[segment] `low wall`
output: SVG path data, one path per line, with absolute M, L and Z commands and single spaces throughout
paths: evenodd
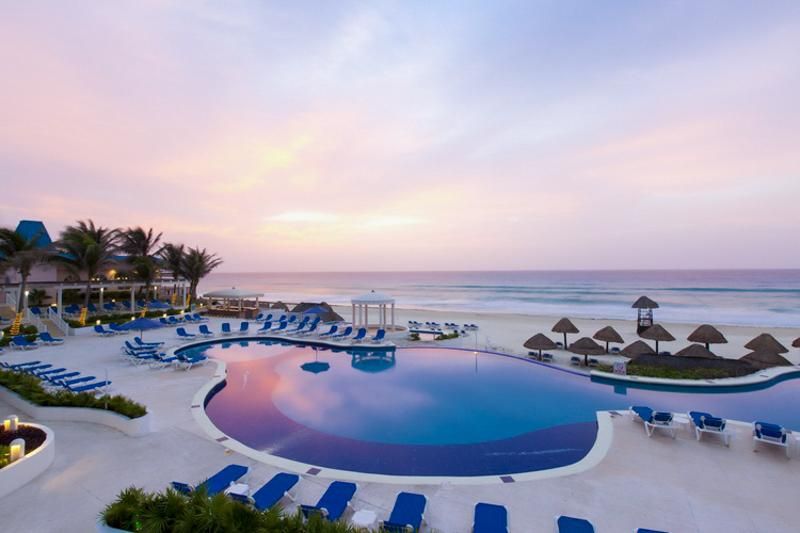
M 55 456 L 55 450 L 54 433 L 48 427 L 31 423 L 21 422 L 20 425 L 35 427 L 46 433 L 46 439 L 39 448 L 27 454 L 21 459 L 10 464 L 0 470 L 0 499 L 20 488 L 40 475 L 52 464 Z
M 37 420 L 50 421 L 86 422 L 103 425 L 120 431 L 130 436 L 137 437 L 150 433 L 152 429 L 152 416 L 149 412 L 143 417 L 132 419 L 115 412 L 92 408 L 72 407 L 55 407 L 35 405 L 13 392 L 4 387 L 0 387 L 0 400 L 4 401 L 21 412 Z

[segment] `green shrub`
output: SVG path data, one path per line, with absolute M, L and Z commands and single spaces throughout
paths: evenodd
M 459 335 L 458 331 L 453 331 L 453 332 L 446 334 L 442 333 L 442 334 L 436 336 L 434 340 L 440 341 L 441 340 L 445 340 L 454 339 L 459 337 Z
M 135 316 L 137 318 L 141 316 L 141 310 L 135 313 L 129 312 L 113 314 L 93 315 L 87 317 L 86 326 L 94 326 L 99 319 L 101 324 L 107 324 L 111 323 L 122 324 L 130 320 L 131 316 Z M 166 312 L 167 316 L 180 314 L 180 310 L 171 309 L 166 311 L 162 310 L 150 311 L 145 314 L 145 318 L 155 318 L 162 317 Z M 66 321 L 71 327 L 76 328 L 83 327 L 77 319 L 67 319 Z
M 645 365 L 639 365 L 629 364 L 627 367 L 627 374 L 636 376 L 672 379 L 716 379 L 721 378 L 736 377 L 741 375 L 734 370 L 721 368 L 706 368 L 684 369 Z M 613 367 L 606 365 L 599 365 L 598 370 L 606 372 L 613 372 Z
M 26 374 L 5 370 L 0 370 L 0 385 L 16 393 L 36 405 L 58 407 L 83 407 L 107 410 L 118 413 L 129 418 L 138 418 L 143 416 L 148 412 L 144 406 L 130 399 L 120 395 L 95 397 L 92 393 L 74 393 L 66 390 L 51 392 L 44 389 L 41 382 L 37 377 Z
M 35 326 L 31 325 L 22 325 L 20 329 L 20 334 L 25 336 L 27 340 L 32 342 L 36 340 L 38 334 L 38 330 Z M 11 326 L 7 326 L 7 327 L 3 329 L 3 336 L 0 340 L 0 347 L 9 345 L 13 336 L 11 334 Z

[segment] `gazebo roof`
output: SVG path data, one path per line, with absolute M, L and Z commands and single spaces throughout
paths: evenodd
M 351 304 L 365 304 L 369 305 L 392 304 L 396 301 L 392 297 L 382 293 L 376 292 L 373 290 L 368 293 L 366 293 L 351 299 Z
M 261 297 L 265 294 L 264 293 L 245 289 L 238 289 L 234 287 L 230 289 L 225 289 L 207 292 L 202 296 L 209 298 L 224 298 L 237 299 Z

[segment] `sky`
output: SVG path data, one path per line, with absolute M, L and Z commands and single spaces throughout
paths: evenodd
M 223 272 L 306 271 L 701 268 L 800 268 L 800 209 L 800 3 L 793 1 L 533 1 L 265 2 L 265 1 L 31 1 L 0 4 L 0 226 L 14 226 L 19 219 L 42 219 L 55 237 L 65 225 L 87 218 L 111 227 L 150 226 L 164 232 L 165 240 L 206 247 L 224 258 Z

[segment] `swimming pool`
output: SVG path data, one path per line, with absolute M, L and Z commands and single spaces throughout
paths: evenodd
M 679 388 L 668 390 L 592 380 L 586 376 L 515 358 L 480 352 L 439 348 L 337 351 L 266 340 L 208 343 L 185 349 L 227 362 L 227 381 L 206 398 L 206 415 L 220 431 L 251 448 L 284 458 L 322 467 L 376 474 L 427 476 L 469 476 L 500 475 L 549 469 L 573 464 L 585 457 L 596 441 L 598 410 L 623 409 L 635 403 L 678 412 L 701 410 L 737 420 L 767 419 L 800 429 L 800 414 L 795 407 L 800 399 L 800 379 L 781 379 L 768 387 L 745 387 L 733 389 Z

